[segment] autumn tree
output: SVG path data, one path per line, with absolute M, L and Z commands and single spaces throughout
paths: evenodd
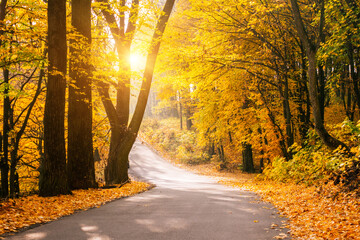
M 217 139 L 221 150 L 221 143 L 237 140 L 231 136 L 242 128 L 245 136 L 250 136 L 245 129 L 248 123 L 237 120 L 243 99 L 234 96 L 243 94 L 258 99 L 257 103 L 262 102 L 269 116 L 275 116 L 275 118 L 268 117 L 274 130 L 269 131 L 276 135 L 284 156 L 289 158 L 287 149 L 294 141 L 293 116 L 290 111 L 290 96 L 288 63 L 290 58 L 286 55 L 294 42 L 295 42 L 290 34 L 291 30 L 284 30 L 286 22 L 279 23 L 277 15 L 273 14 L 275 5 L 250 4 L 242 0 L 240 5 L 236 1 L 226 2 L 222 1 L 206 2 L 197 2 L 193 1 L 190 10 L 184 11 L 183 18 L 193 17 L 186 32 L 183 30 L 184 22 L 180 18 L 175 23 L 169 41 L 173 50 L 169 50 L 176 60 L 167 56 L 168 62 L 161 64 L 172 69 L 167 72 L 169 81 L 176 85 L 193 84 L 196 89 L 192 95 L 197 106 L 194 119 L 198 130 L 204 133 L 211 140 Z M 255 136 L 258 132 L 258 125 L 255 125 L 250 132 Z M 276 11 L 285 11 L 285 7 L 276 3 Z M 278 97 L 280 95 L 283 101 L 275 102 L 270 100 Z M 239 91 L 235 84 L 244 85 L 244 90 Z M 283 108 L 283 119 L 276 113 Z M 244 148 L 245 145 L 241 144 L 234 148 Z M 178 48 L 173 48 L 174 42 L 179 44 Z M 186 38 L 185 45 L 183 40 L 177 40 L 181 37 Z M 182 65 L 187 66 L 186 70 L 182 70 Z M 260 23 L 266 21 L 266 27 Z M 259 95 L 258 86 L 262 90 Z M 231 108 L 226 105 L 237 106 Z M 234 99 L 227 97 L 232 95 Z M 227 102 L 223 104 L 224 98 Z
M 119 60 L 120 75 L 115 87 L 117 92 L 116 99 L 116 106 L 113 105 L 110 99 L 108 84 L 101 83 L 99 89 L 111 126 L 111 131 L 110 148 L 108 158 L 108 164 L 105 173 L 105 178 L 107 183 L 111 183 L 118 177 L 117 174 L 111 174 L 112 171 L 116 171 L 117 165 L 119 162 L 117 158 L 119 146 L 123 140 L 124 132 L 128 124 L 129 118 L 130 90 L 130 77 L 131 79 L 129 59 L 130 55 L 130 50 L 136 28 L 136 24 L 138 13 L 139 1 L 135 0 L 131 2 L 131 8 L 129 11 L 129 18 L 126 28 L 125 15 L 125 1 L 121 1 L 119 12 L 120 16 L 119 23 L 117 22 L 116 17 L 112 12 L 110 3 L 106 0 L 98 0 L 98 2 L 102 4 L 102 13 L 106 21 L 110 28 L 111 33 L 114 40 Z M 127 170 L 126 169 L 126 173 L 123 173 L 121 178 L 125 180 L 120 182 L 128 181 Z
M 319 92 L 319 81 L 317 77 L 317 54 L 320 44 L 323 42 L 325 14 L 325 1 L 320 0 L 316 3 L 317 7 L 317 13 L 321 16 L 318 24 L 318 31 L 316 36 L 307 30 L 299 7 L 298 1 L 294 0 L 290 0 L 291 7 L 294 18 L 294 22 L 297 30 L 298 35 L 305 49 L 306 54 L 308 61 L 308 69 L 307 73 L 309 86 L 308 87 L 314 120 L 314 123 L 316 131 L 325 145 L 332 149 L 335 149 L 340 146 L 347 148 L 347 146 L 343 143 L 337 139 L 331 136 L 325 128 L 323 116 L 318 96 Z
M 125 28 L 125 24 L 123 14 L 121 14 L 119 27 L 117 24 L 116 19 L 111 13 L 109 3 L 104 1 L 105 8 L 102 12 L 108 23 L 115 41 L 120 63 L 125 64 L 120 69 L 124 74 L 116 86 L 117 92 L 116 108 L 111 101 L 109 93 L 109 85 L 103 82 L 99 84 L 99 90 L 108 117 L 110 122 L 111 130 L 111 135 L 110 150 L 108 160 L 108 164 L 105 171 L 106 184 L 123 183 L 128 181 L 128 155 L 137 136 L 145 110 L 150 88 L 155 64 L 160 45 L 161 39 L 174 4 L 175 0 L 167 0 L 164 6 L 163 11 L 158 20 L 152 39 L 147 58 L 146 65 L 143 76 L 143 80 L 135 111 L 130 123 L 128 123 L 129 117 L 129 110 L 130 90 L 129 85 L 130 77 L 128 72 L 129 66 L 128 60 L 129 52 L 135 29 L 135 22 L 137 14 L 137 1 L 132 1 L 132 9 L 136 10 L 131 11 L 127 28 Z
M 2 92 L 4 97 L 3 126 L 4 144 L 2 161 L 8 166 L 7 174 L 3 171 L 4 175 L 2 179 L 3 184 L 8 184 L 9 188 L 4 186 L 5 193 L 10 189 L 10 196 L 14 197 L 20 192 L 20 181 L 24 176 L 23 167 L 27 160 L 24 153 L 25 149 L 28 149 L 29 141 L 25 138 L 28 127 L 34 114 L 34 108 L 43 89 L 44 73 L 44 63 L 46 51 L 44 49 L 44 24 L 40 21 L 45 19 L 42 14 L 44 9 L 44 4 L 37 4 L 25 2 L 9 2 L 11 7 L 6 8 L 6 24 L 1 26 L 2 35 L 1 46 L 1 66 L 5 69 L 2 83 L 4 87 Z M 33 38 L 35 31 L 37 37 Z
M 42 164 L 39 185 L 39 195 L 44 196 L 49 196 L 61 194 L 69 194 L 70 191 L 67 179 L 66 168 L 66 156 L 64 132 L 65 102 L 66 79 L 67 55 L 66 28 L 66 0 L 48 0 L 48 60 L 49 64 L 48 69 L 48 78 L 46 98 L 44 118 L 44 158 Z
M 92 112 L 91 73 L 89 60 L 91 56 L 91 0 L 71 1 L 72 12 L 71 19 L 74 35 L 71 40 L 70 47 L 70 67 L 69 74 L 70 78 L 69 91 L 68 120 L 68 160 L 67 165 L 68 181 L 71 189 L 96 187 L 93 153 L 92 126 Z

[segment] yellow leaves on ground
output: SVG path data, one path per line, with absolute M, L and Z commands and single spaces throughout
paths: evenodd
M 42 223 L 54 220 L 60 217 L 71 214 L 78 210 L 83 210 L 100 206 L 107 202 L 120 198 L 133 195 L 145 191 L 149 188 L 149 184 L 146 183 L 133 181 L 133 182 L 126 184 L 120 188 L 104 189 L 74 190 L 72 195 L 64 195 L 52 197 L 40 197 L 36 195 L 9 200 L 1 203 L 0 208 L 0 235 L 8 232 L 12 232 L 24 227 L 27 227 L 33 224 Z
M 360 239 L 360 199 L 352 194 L 346 194 L 338 192 L 334 193 L 335 186 L 329 185 L 322 189 L 320 193 L 316 187 L 308 187 L 301 185 L 277 183 L 275 182 L 255 182 L 251 181 L 243 183 L 232 180 L 222 181 L 222 183 L 236 187 L 257 192 L 261 195 L 264 200 L 270 202 L 277 207 L 281 214 L 285 215 L 289 220 L 291 232 L 294 239 Z

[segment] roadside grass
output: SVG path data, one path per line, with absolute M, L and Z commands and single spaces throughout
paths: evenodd
M 5 232 L 7 235 L 35 224 L 40 224 L 55 220 L 61 217 L 72 214 L 77 211 L 86 210 L 91 208 L 98 207 L 108 202 L 125 197 L 134 195 L 145 191 L 150 188 L 150 184 L 133 181 L 118 188 L 104 189 L 73 190 L 71 195 L 63 195 L 51 197 L 40 197 L 37 195 L 33 195 L 14 199 L 10 199 L 0 202 L 0 238 L 6 237 Z

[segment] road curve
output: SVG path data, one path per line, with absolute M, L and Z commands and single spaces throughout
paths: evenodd
M 221 185 L 211 178 L 197 175 L 176 167 L 164 160 L 146 146 L 137 141 L 134 145 L 130 155 L 130 173 L 136 177 L 157 185 L 152 190 L 135 196 L 114 201 L 101 207 L 78 213 L 11 236 L 9 239 L 53 239 L 80 240 L 84 239 L 97 240 L 119 239 L 124 240 L 184 240 L 188 239 L 201 240 L 231 240 L 235 239 L 252 240 L 272 239 L 289 230 L 275 226 L 281 226 L 284 219 L 278 216 L 275 209 L 269 204 L 261 202 L 254 193 L 231 188 Z

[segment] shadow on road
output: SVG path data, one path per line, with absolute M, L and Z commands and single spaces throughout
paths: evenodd
M 92 240 L 103 239 L 149 240 L 154 239 L 178 240 L 191 239 L 201 240 L 264 239 L 272 239 L 280 234 L 284 234 L 289 230 L 281 227 L 285 219 L 279 217 L 276 210 L 269 204 L 260 201 L 256 194 L 231 188 L 218 184 L 211 178 L 194 174 L 178 168 L 167 162 L 139 142 L 136 142 L 130 156 L 130 173 L 157 186 L 151 190 L 135 196 L 115 201 L 98 208 L 75 214 L 16 235 L 9 239 L 88 239 Z

